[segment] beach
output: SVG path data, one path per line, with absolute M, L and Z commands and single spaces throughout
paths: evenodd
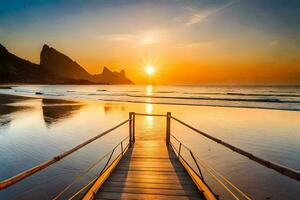
M 0 133 L 1 142 L 0 153 L 1 158 L 0 173 L 1 180 L 8 178 L 24 170 L 43 162 L 116 125 L 127 118 L 129 112 L 164 114 L 168 112 L 187 123 L 203 131 L 263 158 L 291 168 L 296 170 L 300 170 L 300 123 L 300 112 L 295 110 L 267 108 L 246 108 L 234 106 L 178 105 L 159 103 L 138 103 L 115 101 L 103 101 L 93 98 L 78 97 L 73 94 L 81 92 L 82 88 L 71 86 L 67 89 L 74 96 L 37 95 L 33 92 L 27 95 L 16 92 L 16 96 L 1 94 L 0 99 L 1 122 Z M 299 183 L 280 174 L 257 164 L 189 130 L 174 122 L 172 126 L 172 133 L 193 149 L 201 159 L 221 173 L 254 199 L 297 199 L 299 195 Z M 128 135 L 128 126 L 118 129 L 100 139 L 67 158 L 39 173 L 11 187 L 0 192 L 0 198 L 16 199 L 49 198 L 54 196 L 78 174 L 85 169 L 98 158 L 108 152 L 123 138 Z M 165 118 L 145 116 L 136 118 L 136 141 L 140 138 L 152 140 L 160 140 L 165 138 Z M 206 174 L 208 182 L 221 198 L 226 200 L 227 194 Z M 76 185 L 70 189 L 69 194 L 75 191 L 97 173 L 96 169 L 90 176 L 83 179 Z M 101 92 L 109 89 L 102 86 L 91 86 L 90 90 Z M 111 95 L 102 95 L 101 98 L 111 98 Z M 50 90 L 38 89 L 45 94 Z M 88 91 L 86 96 L 95 97 Z M 52 87 L 52 94 L 57 93 Z M 20 90 L 25 88 L 14 88 Z M 136 90 L 140 88 L 130 88 Z

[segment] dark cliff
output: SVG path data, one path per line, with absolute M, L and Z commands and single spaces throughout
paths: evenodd
M 132 82 L 127 78 L 123 69 L 120 73 L 111 71 L 105 67 L 102 74 L 94 75 L 89 74 L 84 68 L 67 56 L 53 48 L 49 47 L 48 45 L 44 45 L 40 57 L 41 61 L 40 62 L 41 67 L 50 71 L 60 76 L 71 79 L 79 80 L 87 80 L 95 83 L 114 84 L 132 84 Z
M 6 50 L 6 48 L 0 44 L 0 83 L 46 83 L 61 82 L 64 80 L 60 76 L 56 75 L 50 71 L 47 70 L 42 68 L 38 65 L 31 62 L 18 57 Z
M 125 75 L 125 71 L 123 70 L 120 72 L 113 72 L 106 68 L 104 68 L 103 73 L 96 75 L 91 75 L 81 66 L 67 56 L 52 48 L 47 45 L 44 45 L 40 56 L 40 65 L 31 62 L 18 57 L 8 51 L 5 47 L 0 44 L 0 83 L 16 83 L 49 84 L 119 84 L 133 84 Z

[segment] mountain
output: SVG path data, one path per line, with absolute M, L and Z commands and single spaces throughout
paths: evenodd
M 46 84 L 56 82 L 62 82 L 65 80 L 64 79 L 57 75 L 47 70 L 42 68 L 38 65 L 26 60 L 20 58 L 9 52 L 5 47 L 0 44 L 0 83 L 44 83 Z
M 40 65 L 41 67 L 54 73 L 59 76 L 62 76 L 66 78 L 78 80 L 87 80 L 91 82 L 97 83 L 116 84 L 133 84 L 125 75 L 125 71 L 121 69 L 121 72 L 111 72 L 108 68 L 104 67 L 102 74 L 93 75 L 89 74 L 84 68 L 67 56 L 53 48 L 45 44 L 42 49 L 40 57 Z
M 8 51 L 5 47 L 0 44 L 0 83 L 17 83 L 40 84 L 133 84 L 125 75 L 125 71 L 121 69 L 121 72 L 113 72 L 105 67 L 103 73 L 95 75 L 90 74 L 81 66 L 67 56 L 52 48 L 47 45 L 44 45 L 40 55 L 40 65 L 31 62 L 18 57 Z
M 94 76 L 95 79 L 105 83 L 120 84 L 124 83 L 131 84 L 133 83 L 127 78 L 126 77 L 124 69 L 119 72 L 113 72 L 108 69 L 109 68 L 104 67 L 103 70 L 103 72 L 101 74 L 95 75 Z
M 58 75 L 72 79 L 80 79 L 91 80 L 91 75 L 82 67 L 74 61 L 72 60 L 67 56 L 52 48 L 45 44 L 42 49 L 40 56 L 40 65 L 41 67 L 50 71 Z

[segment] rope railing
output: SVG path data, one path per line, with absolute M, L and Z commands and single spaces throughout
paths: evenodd
M 92 180 L 82 187 L 79 191 L 75 192 L 72 196 L 68 198 L 68 200 L 72 200 L 73 199 L 79 195 L 84 191 L 94 184 L 99 177 L 101 177 L 101 176 L 112 164 L 113 163 L 119 158 L 123 156 L 129 147 L 129 143 L 124 147 L 124 150 L 122 145 L 125 140 L 129 138 L 130 137 L 127 137 L 124 139 L 109 152 L 104 156 L 110 155 L 109 158 L 99 174 L 92 179 Z M 112 162 L 110 163 L 112 157 L 115 151 L 119 146 L 121 146 L 121 150 L 120 152 Z
M 245 199 L 250 200 L 252 199 L 240 189 L 236 186 L 219 172 L 215 170 L 215 169 L 208 165 L 196 155 L 196 158 L 199 162 L 208 172 L 210 174 L 223 186 L 228 189 L 225 189 L 231 194 L 232 194 L 231 190 L 224 184 L 224 182 L 226 183 L 229 185 L 242 195 Z M 220 178 L 223 179 L 221 180 L 220 179 Z M 225 182 L 221 181 L 224 180 L 224 181 Z M 219 178 L 217 177 L 221 177 Z
M 184 144 L 172 134 L 170 134 L 171 138 L 172 138 L 179 143 L 179 148 L 176 148 L 174 143 L 170 140 L 170 144 L 171 146 L 177 154 L 177 157 L 185 162 L 185 163 L 201 180 L 205 183 L 204 177 L 201 168 L 200 170 L 200 166 L 206 170 L 211 176 L 213 178 L 236 200 L 239 200 L 238 196 L 225 184 L 227 184 L 247 200 L 251 200 L 251 198 L 247 195 L 240 189 L 221 174 L 201 160 L 200 160 L 198 156 L 194 154 L 192 150 Z M 196 171 L 182 154 L 181 152 L 183 147 L 184 148 L 188 151 L 198 170 L 198 172 Z M 207 187 L 209 187 L 207 184 Z
M 60 192 L 53 198 L 53 200 L 57 200 L 67 191 L 79 180 L 85 175 L 89 173 L 95 166 L 101 163 L 104 159 L 105 158 L 110 155 L 110 158 L 109 158 L 99 174 L 100 175 L 105 171 L 110 161 L 112 156 L 115 151 L 119 146 L 121 147 L 120 151 L 120 155 L 124 155 L 124 154 L 127 150 L 129 146 L 129 142 L 131 141 L 128 141 L 128 144 L 123 149 L 123 142 L 128 139 L 129 139 L 129 136 L 127 136 L 110 151 L 108 152 L 100 158 L 93 164 L 89 167 L 81 174 L 76 177 Z
M 170 141 L 171 146 L 172 146 L 174 150 L 178 152 L 177 153 L 178 157 L 184 160 L 194 171 L 204 182 L 204 178 L 201 170 L 199 166 L 192 150 L 185 145 L 180 141 L 172 134 L 171 133 L 171 137 L 175 139 L 179 144 L 179 146 L 178 150 L 176 149 L 174 144 Z M 190 165 L 185 158 L 181 155 L 181 151 L 182 147 L 183 147 L 188 150 L 193 160 L 197 167 L 198 171 L 197 173 Z
M 254 155 L 246 151 L 227 143 L 219 139 L 201 131 L 178 119 L 170 115 L 168 115 L 170 118 L 189 128 L 194 131 L 207 138 L 222 145 L 223 146 L 230 149 L 235 152 L 246 157 L 263 166 L 267 167 L 276 171 L 286 176 L 295 180 L 300 181 L 300 172 L 296 170 L 287 167 L 261 158 Z
M 133 119 L 131 118 L 128 119 L 109 129 L 86 141 L 63 153 L 58 155 L 47 161 L 34 167 L 24 171 L 12 177 L 7 179 L 0 182 L 0 190 L 2 190 L 21 181 L 26 178 L 46 168 L 59 161 L 85 146 L 98 139 L 118 128 L 130 121 Z

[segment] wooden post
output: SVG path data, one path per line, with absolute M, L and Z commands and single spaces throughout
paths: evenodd
M 135 142 L 135 112 L 133 112 L 132 115 L 133 120 L 132 125 L 133 141 L 134 144 Z
M 132 137 L 132 121 L 133 123 L 132 116 L 133 116 L 132 112 L 129 112 L 129 120 L 130 118 L 129 125 L 129 148 L 133 147 L 132 146 L 132 140 L 133 142 Z
M 170 125 L 171 121 L 171 113 L 169 112 L 167 112 L 166 121 L 166 144 L 169 145 L 170 141 L 170 127 L 171 123 Z

